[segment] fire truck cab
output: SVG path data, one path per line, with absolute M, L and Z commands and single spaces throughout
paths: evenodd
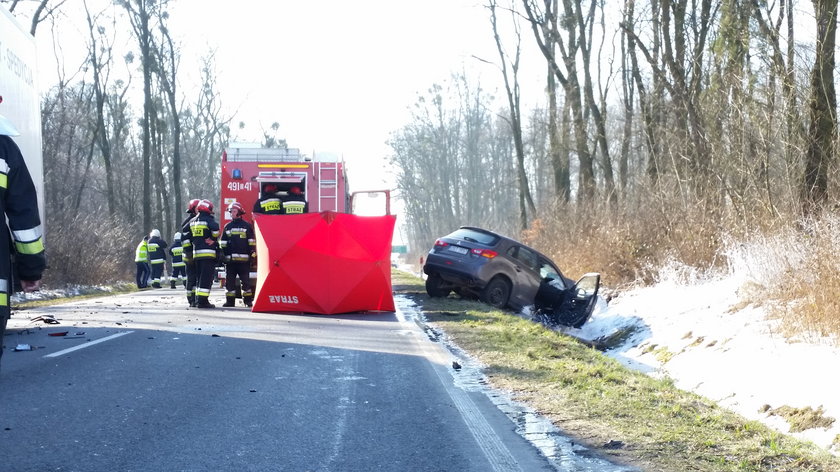
M 314 159 L 301 153 L 299 149 L 291 148 L 264 148 L 256 144 L 234 143 L 223 152 L 222 163 L 221 202 L 223 206 L 221 226 L 224 227 L 231 219 L 229 214 L 225 211 L 228 205 L 235 201 L 239 202 L 247 213 L 245 218 L 253 223 L 252 213 L 254 205 L 263 194 L 266 184 L 274 184 L 280 196 L 286 195 L 292 187 L 298 187 L 307 203 L 309 212 L 334 211 L 344 213 L 349 212 L 349 196 L 344 163 L 333 156 Z

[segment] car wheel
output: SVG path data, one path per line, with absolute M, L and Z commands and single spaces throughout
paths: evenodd
M 437 274 L 429 274 L 426 280 L 425 285 L 427 293 L 430 297 L 445 297 L 449 295 L 450 289 L 445 287 L 445 283 L 441 277 Z
M 480 298 L 484 302 L 497 308 L 503 308 L 507 305 L 511 291 L 511 286 L 509 282 L 501 276 L 497 276 L 491 280 L 483 290 Z

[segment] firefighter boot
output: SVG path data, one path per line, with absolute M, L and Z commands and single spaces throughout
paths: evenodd
M 207 296 L 196 296 L 196 305 L 194 305 L 198 308 L 215 308 L 215 305 L 209 303 L 208 298 Z
M 251 307 L 253 303 L 253 297 L 247 296 L 243 298 L 244 303 L 246 307 Z
M 226 296 L 226 302 L 221 306 L 226 307 L 234 307 L 235 305 L 235 300 L 236 300 L 235 296 L 228 296 L 230 295 Z
M 171 279 L 170 284 L 171 289 L 175 289 L 176 287 L 176 281 Z
M 190 307 L 194 307 L 196 306 L 196 302 L 195 295 L 193 294 L 188 294 L 187 297 L 189 304 Z

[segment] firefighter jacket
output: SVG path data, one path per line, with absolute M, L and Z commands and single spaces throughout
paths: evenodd
M 143 239 L 138 245 L 135 252 L 135 262 L 149 262 L 148 247 L 147 240 Z
M 186 263 L 191 263 L 193 260 L 193 247 L 190 239 L 191 235 L 190 224 L 191 220 L 195 218 L 195 214 L 191 213 L 183 222 L 181 226 L 181 246 L 183 250 L 182 253 L 182 260 Z
M 283 210 L 282 201 L 280 197 L 276 195 L 267 195 L 257 200 L 253 208 L 253 213 L 270 214 L 282 214 Z
M 40 280 L 46 266 L 46 262 L 36 189 L 19 148 L 10 137 L 0 134 L 0 211 L 8 222 L 8 229 L 4 228 L 0 229 L 0 311 L 0 316 L 8 308 L 9 296 L 13 291 L 12 275 L 14 271 L 19 279 L 30 281 Z
M 225 257 L 225 262 L 249 262 L 256 249 L 256 244 L 254 232 L 252 225 L 241 218 L 236 218 L 226 225 L 220 237 L 219 243 Z
M 189 238 L 193 253 L 193 260 L 208 259 L 215 259 L 217 255 L 219 232 L 219 226 L 212 214 L 199 211 L 198 215 L 189 222 L 189 227 L 190 233 Z
M 302 196 L 298 195 L 291 194 L 284 198 L 282 205 L 284 214 L 300 214 L 308 212 L 308 203 Z
M 166 261 L 166 253 L 167 243 L 159 237 L 152 237 L 147 241 L 149 256 L 149 260 L 152 265 L 164 264 Z
M 171 258 L 172 267 L 175 268 L 180 267 L 184 267 L 186 264 L 183 259 L 183 254 L 184 250 L 180 240 L 176 239 L 173 243 L 169 250 Z

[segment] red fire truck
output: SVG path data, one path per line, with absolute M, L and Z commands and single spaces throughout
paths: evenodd
M 230 216 L 225 210 L 230 202 L 237 201 L 242 205 L 248 214 L 244 217 L 252 222 L 252 211 L 254 203 L 258 200 L 263 184 L 274 183 L 282 194 L 294 186 L 300 187 L 309 205 L 309 212 L 333 211 L 343 213 L 350 212 L 350 200 L 344 163 L 336 158 L 328 159 L 314 159 L 293 148 L 264 148 L 257 145 L 235 144 L 225 150 L 222 157 L 221 206 L 220 210 L 222 227 L 230 221 Z

